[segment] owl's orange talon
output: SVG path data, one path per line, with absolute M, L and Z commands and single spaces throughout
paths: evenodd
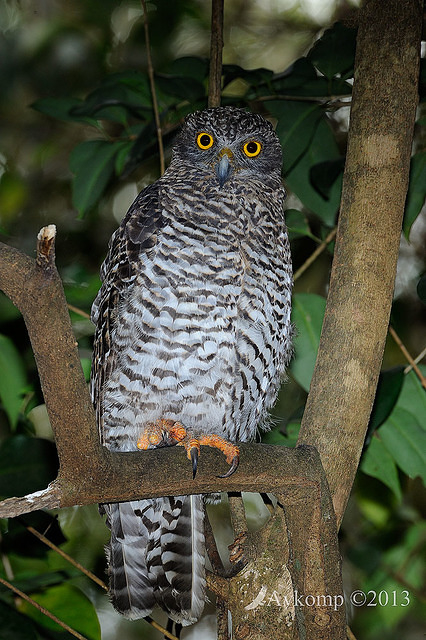
M 179 422 L 167 419 L 160 419 L 152 423 L 147 424 L 143 432 L 137 442 L 137 449 L 146 450 L 154 448 L 159 448 L 167 446 L 172 446 L 178 444 L 186 437 L 187 433 L 185 427 Z
M 198 460 L 200 452 L 200 446 L 209 446 L 219 449 L 225 456 L 230 468 L 226 473 L 216 477 L 223 478 L 230 477 L 237 469 L 239 462 L 239 450 L 237 446 L 214 434 L 210 434 L 202 435 L 197 438 L 193 437 L 181 423 L 168 419 L 160 419 L 152 423 L 148 424 L 139 438 L 137 442 L 138 449 L 145 450 L 177 445 L 184 446 L 187 452 L 187 457 L 192 461 L 193 478 L 195 478 L 198 466 Z
M 178 444 L 185 447 L 188 458 L 192 461 L 193 471 L 193 478 L 195 478 L 198 464 L 198 456 L 200 452 L 200 446 L 208 446 L 219 449 L 225 456 L 227 462 L 231 465 L 229 469 L 225 474 L 216 477 L 223 478 L 230 477 L 237 469 L 239 462 L 239 450 L 236 445 L 227 441 L 223 438 L 215 434 L 207 434 L 199 437 L 198 439 L 192 438 L 187 442 L 179 442 Z

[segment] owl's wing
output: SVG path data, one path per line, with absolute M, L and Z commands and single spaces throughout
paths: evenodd
M 102 285 L 92 306 L 91 318 L 95 326 L 94 346 L 92 359 L 91 390 L 100 436 L 103 442 L 102 415 L 102 392 L 104 384 L 114 367 L 116 355 L 112 339 L 120 303 L 132 284 L 140 267 L 140 254 L 154 247 L 157 241 L 158 233 L 163 223 L 161 212 L 158 206 L 158 183 L 154 183 L 142 191 L 133 203 L 121 224 L 110 239 L 107 255 L 101 267 L 101 274 Z
M 153 184 L 140 193 L 109 242 L 107 257 L 101 267 L 102 286 L 92 306 L 92 320 L 95 325 L 94 349 L 92 362 L 91 389 L 101 439 L 104 443 L 102 423 L 103 419 L 103 405 L 102 398 L 104 382 L 108 379 L 115 367 L 116 353 L 114 345 L 114 333 L 120 305 L 130 289 L 141 265 L 140 254 L 155 246 L 162 222 L 158 206 L 158 184 Z M 149 615 L 155 603 L 154 589 L 149 577 L 146 562 L 146 550 L 149 542 L 155 542 L 160 515 L 154 501 L 147 500 L 100 505 L 100 512 L 106 514 L 106 524 L 111 530 L 111 539 L 106 548 L 109 568 L 110 598 L 115 608 L 128 618 L 138 618 Z

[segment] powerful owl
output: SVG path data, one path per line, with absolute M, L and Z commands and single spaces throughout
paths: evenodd
M 281 378 L 291 355 L 291 327 L 290 316 L 292 277 L 290 253 L 283 212 L 285 193 L 280 176 L 282 158 L 280 144 L 271 124 L 261 116 L 233 107 L 217 107 L 188 115 L 174 146 L 170 166 L 161 178 L 140 193 L 110 241 L 108 254 L 101 268 L 102 286 L 93 305 L 92 320 L 96 326 L 92 372 L 92 391 L 102 443 L 112 451 L 130 451 L 177 444 L 185 446 L 195 471 L 200 444 L 219 447 L 225 454 L 233 473 L 238 463 L 238 443 L 254 439 L 257 429 L 268 425 L 267 413 L 276 399 Z M 130 619 L 145 617 L 159 604 L 171 619 L 182 625 L 192 624 L 201 616 L 205 599 L 204 496 L 194 495 L 101 505 L 112 537 L 107 549 L 111 601 L 116 609 Z

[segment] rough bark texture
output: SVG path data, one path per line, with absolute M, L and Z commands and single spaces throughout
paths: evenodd
M 343 640 L 345 636 L 345 608 L 342 594 L 340 557 L 337 541 L 337 527 L 332 503 L 324 473 L 316 458 L 312 456 L 310 463 L 305 458 L 305 463 L 312 465 L 310 477 L 306 473 L 303 480 L 294 478 L 289 480 L 283 492 L 276 492 L 279 504 L 268 523 L 258 532 L 248 533 L 243 545 L 248 562 L 241 572 L 229 581 L 229 595 L 235 640 L 270 640 L 290 640 L 296 638 L 314 640 Z
M 416 110 L 422 4 L 420 0 L 367 0 L 360 13 L 350 127 L 340 215 L 326 311 L 316 365 L 298 442 L 314 445 L 320 453 L 331 491 L 338 522 L 342 519 L 357 468 L 370 415 L 381 365 L 392 300 L 404 206 L 408 182 L 413 129 Z

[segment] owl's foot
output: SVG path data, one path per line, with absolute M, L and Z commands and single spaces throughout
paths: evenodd
M 226 473 L 216 477 L 223 478 L 230 477 L 237 469 L 239 462 L 239 448 L 234 444 L 215 434 L 207 434 L 196 437 L 189 437 L 189 440 L 178 443 L 178 444 L 185 447 L 188 458 L 192 461 L 193 475 L 194 479 L 197 471 L 199 452 L 200 454 L 200 446 L 208 446 L 219 449 L 225 456 L 226 460 L 230 467 Z
M 239 462 L 239 450 L 236 445 L 227 441 L 223 438 L 214 434 L 206 434 L 195 437 L 179 422 L 167 419 L 160 419 L 155 422 L 147 425 L 144 431 L 138 440 L 137 445 L 138 448 L 144 450 L 176 445 L 185 447 L 188 458 L 192 461 L 193 477 L 194 479 L 197 471 L 198 461 L 201 446 L 209 446 L 219 449 L 225 456 L 230 468 L 226 473 L 217 477 L 224 478 L 231 476 L 237 469 Z

